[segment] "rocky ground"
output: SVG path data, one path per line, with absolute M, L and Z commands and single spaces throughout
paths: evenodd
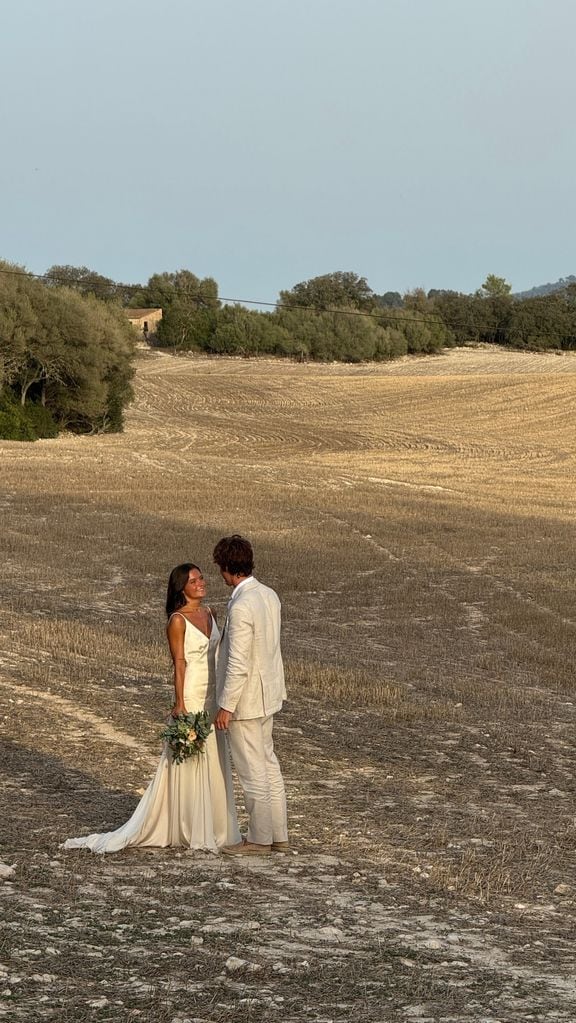
M 0 689 L 12 741 L 5 741 L 2 818 L 7 823 L 2 850 L 15 872 L 0 883 L 3 917 L 0 963 L 0 1017 L 9 1020 L 220 1022 L 231 1020 L 390 1021 L 502 1023 L 576 1019 L 574 837 L 565 777 L 550 771 L 553 757 L 541 747 L 538 760 L 527 745 L 511 750 L 501 736 L 480 735 L 467 727 L 439 725 L 429 731 L 387 723 L 362 737 L 355 712 L 331 712 L 302 696 L 278 720 L 278 742 L 288 781 L 293 848 L 290 854 L 242 860 L 176 850 L 130 851 L 104 858 L 59 850 L 58 842 L 69 835 L 122 824 L 138 800 L 137 782 L 150 774 L 156 753 L 152 742 L 141 745 L 112 719 L 112 711 L 90 712 L 89 730 L 74 725 L 83 714 L 68 698 L 44 699 L 41 714 L 11 688 Z M 39 741 L 46 751 L 35 757 L 18 744 L 18 734 L 32 725 L 52 741 Z M 543 814 L 555 837 L 547 844 L 545 822 Z

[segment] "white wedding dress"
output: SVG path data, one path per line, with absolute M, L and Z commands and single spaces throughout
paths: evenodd
M 66 849 L 86 848 L 95 853 L 113 853 L 129 846 L 176 846 L 215 851 L 222 846 L 238 843 L 241 839 L 236 816 L 231 771 L 231 762 L 225 733 L 213 729 L 208 738 L 203 752 L 189 758 L 180 764 L 173 764 L 170 750 L 165 746 L 155 775 L 130 819 L 116 831 L 69 839 L 61 846 Z M 205 709 L 213 720 L 217 709 L 215 690 L 215 660 L 220 634 L 214 618 L 209 639 L 182 615 L 185 621 L 184 650 L 186 665 L 184 691 L 184 702 L 189 714 Z

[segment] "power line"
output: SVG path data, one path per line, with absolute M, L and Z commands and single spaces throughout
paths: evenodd
M 324 312 L 338 315 L 353 316 L 360 316 L 378 319 L 384 316 L 392 316 L 391 307 L 382 307 L 381 311 L 369 310 L 335 308 L 320 309 L 312 304 L 291 302 L 285 309 L 299 308 L 313 312 Z M 46 282 L 56 282 L 72 288 L 81 286 L 82 281 L 74 282 L 61 275 L 47 273 L 42 275 L 26 271 L 11 270 L 0 268 L 0 273 L 8 275 L 31 278 Z M 109 284 L 104 281 L 96 281 L 87 285 L 90 291 L 105 290 L 121 292 L 136 292 L 144 290 L 148 285 L 132 285 L 113 282 Z M 276 308 L 282 303 L 259 300 L 252 300 L 241 298 L 234 298 L 218 295 L 218 301 L 236 304 L 262 306 Z M 408 316 L 403 314 L 395 319 L 399 322 L 411 322 L 436 323 L 446 328 L 447 324 L 440 318 Z M 174 293 L 178 295 L 190 295 L 186 289 L 173 286 Z
M 389 321 L 386 325 L 412 323 L 436 324 L 448 330 L 459 327 L 478 333 L 488 333 L 495 337 L 513 333 L 511 327 L 497 327 L 484 331 L 465 321 L 456 321 L 450 325 L 440 318 L 428 315 L 420 317 L 406 314 L 403 310 L 397 317 L 393 313 L 393 307 L 383 307 L 379 310 L 370 310 L 334 308 L 320 309 L 313 304 L 292 302 L 283 308 L 280 302 L 234 298 L 217 295 L 217 301 L 222 302 L 243 305 L 263 306 L 274 309 L 280 307 L 287 310 L 296 309 L 346 316 L 359 316 L 379 320 L 385 319 Z M 44 274 L 37 274 L 28 271 L 0 268 L 0 274 L 30 278 L 49 283 L 55 282 L 74 289 L 82 282 L 72 282 L 61 275 L 48 273 Z M 98 289 L 115 291 L 119 294 L 126 292 L 136 292 L 144 290 L 148 285 L 134 285 L 102 281 L 96 281 L 87 286 L 92 292 Z M 526 332 L 530 338 L 545 340 L 553 336 L 561 340 L 574 340 L 576 336 L 576 327 L 574 332 L 566 334 L 553 330 L 542 333 Z M 190 295 L 186 289 L 173 286 L 173 292 L 177 295 Z

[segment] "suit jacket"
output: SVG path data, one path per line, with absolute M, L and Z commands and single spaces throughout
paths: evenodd
M 217 701 L 219 706 L 231 712 L 236 720 L 268 716 L 280 710 L 286 695 L 284 673 L 280 647 L 281 603 L 275 591 L 253 578 L 243 584 L 231 601 L 225 626 L 217 657 L 216 678 Z

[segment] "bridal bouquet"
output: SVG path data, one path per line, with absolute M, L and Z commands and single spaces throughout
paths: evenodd
M 208 713 L 204 710 L 196 713 L 190 713 L 171 718 L 170 723 L 161 731 L 161 738 L 166 741 L 170 749 L 174 763 L 179 764 L 185 760 L 204 751 L 205 742 L 212 730 Z

